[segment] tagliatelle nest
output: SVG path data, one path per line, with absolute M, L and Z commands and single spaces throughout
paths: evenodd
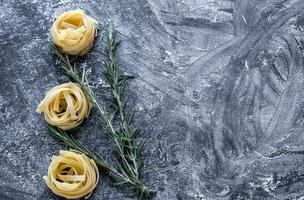
M 39 105 L 36 112 L 44 113 L 45 120 L 51 125 L 56 126 L 63 130 L 68 130 L 74 128 L 78 126 L 82 123 L 84 119 L 88 117 L 92 106 L 89 100 L 81 89 L 79 85 L 74 83 L 66 83 L 56 86 L 47 92 L 44 98 Z
M 97 184 L 99 179 L 99 172 L 94 160 L 88 158 L 85 154 L 79 153 L 75 151 L 67 151 L 61 150 L 58 156 L 53 156 L 52 161 L 48 169 L 48 175 L 43 177 L 46 183 L 51 190 L 57 195 L 64 197 L 68 199 L 74 199 L 83 197 L 87 198 L 90 196 Z
M 81 10 L 76 10 L 70 11 L 64 13 L 59 16 L 52 26 L 50 32 L 52 37 L 52 41 L 58 46 L 59 46 L 61 51 L 68 54 L 73 55 L 84 55 L 90 50 L 93 45 L 93 42 L 96 34 L 98 22 L 94 19 L 88 16 Z

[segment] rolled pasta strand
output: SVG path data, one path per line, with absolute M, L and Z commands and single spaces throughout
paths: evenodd
M 90 50 L 93 45 L 93 42 L 96 34 L 98 22 L 94 19 L 88 16 L 81 10 L 76 10 L 72 11 L 65 12 L 59 16 L 52 26 L 50 31 L 52 40 L 59 48 L 63 52 L 72 55 L 84 55 Z
M 50 124 L 58 127 L 64 130 L 68 130 L 74 128 L 78 126 L 82 123 L 84 119 L 88 117 L 92 106 L 89 100 L 85 95 L 78 84 L 73 83 L 69 82 L 56 86 L 47 92 L 44 98 L 39 105 L 36 111 L 40 113 L 44 113 L 45 120 Z
M 51 163 L 48 169 L 48 175 L 43 177 L 47 185 L 56 195 L 64 197 L 68 199 L 75 199 L 83 197 L 88 198 L 91 194 L 96 186 L 99 180 L 99 175 L 98 168 L 95 162 L 84 154 L 77 151 L 67 151 L 61 150 L 58 156 L 53 156 Z

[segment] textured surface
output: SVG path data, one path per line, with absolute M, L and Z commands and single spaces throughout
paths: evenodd
M 47 90 L 56 85 L 67 81 L 66 77 L 56 68 L 55 61 L 48 51 L 49 29 L 56 16 L 64 11 L 79 8 L 83 9 L 100 22 L 102 31 L 112 20 L 115 24 L 123 41 L 119 51 L 119 60 L 125 71 L 139 76 L 130 85 L 130 104 L 136 111 L 136 124 L 143 128 L 143 136 L 147 142 L 144 152 L 148 169 L 145 175 L 146 180 L 159 191 L 155 199 L 159 200 L 276 199 L 304 199 L 304 147 L 303 143 L 304 97 L 303 48 L 304 0 L 126 0 L 96 1 L 50 0 L 21 1 L 1 0 L 0 5 L 0 146 L 0 199 L 35 200 L 61 199 L 51 193 L 44 183 L 42 177 L 47 171 L 51 156 L 63 148 L 47 135 L 42 115 L 35 113 L 35 109 Z M 76 132 L 77 137 L 95 150 L 109 156 L 111 141 L 101 133 L 102 126 L 99 122 L 97 113 L 93 112 L 91 116 Z M 102 64 L 104 43 L 99 36 L 92 51 L 83 64 L 92 69 L 93 80 L 98 90 L 103 90 Z M 90 199 L 128 199 L 125 192 L 112 186 L 105 175 Z

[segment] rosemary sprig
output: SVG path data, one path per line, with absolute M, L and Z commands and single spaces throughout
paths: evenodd
M 116 59 L 116 51 L 119 43 L 115 39 L 115 31 L 113 25 L 106 31 L 107 41 L 108 60 L 106 63 L 106 79 L 111 87 L 111 91 L 114 101 L 114 111 L 107 111 L 106 107 L 99 102 L 94 92 L 89 85 L 87 70 L 83 69 L 82 73 L 78 73 L 78 63 L 71 61 L 68 55 L 59 52 L 55 44 L 51 44 L 49 47 L 52 52 L 60 58 L 60 63 L 62 68 L 70 78 L 80 85 L 83 90 L 90 99 L 94 106 L 97 108 L 101 115 L 108 133 L 115 143 L 116 147 L 115 152 L 117 156 L 118 163 L 116 168 L 115 168 L 108 164 L 96 153 L 87 149 L 70 135 L 61 130 L 50 128 L 50 134 L 58 140 L 69 146 L 78 150 L 86 154 L 95 160 L 97 164 L 110 172 L 117 185 L 127 185 L 136 192 L 137 196 L 141 199 L 150 195 L 155 192 L 147 187 L 140 179 L 140 173 L 143 166 L 143 161 L 139 156 L 144 145 L 143 141 L 138 145 L 135 144 L 134 140 L 139 131 L 138 129 L 133 129 L 129 126 L 132 120 L 133 114 L 125 112 L 126 101 L 123 98 L 124 93 L 126 86 L 126 80 L 131 77 L 122 76 L 119 71 L 119 66 Z M 120 128 L 117 132 L 113 125 L 113 120 L 117 114 L 119 115 L 120 123 Z
M 144 145 L 143 141 L 138 145 L 135 144 L 134 140 L 136 136 L 139 132 L 139 129 L 134 129 L 130 128 L 130 124 L 132 120 L 133 114 L 125 112 L 126 102 L 123 98 L 126 87 L 126 82 L 130 77 L 121 76 L 119 70 L 119 66 L 116 59 L 116 51 L 119 44 L 115 39 L 115 31 L 112 25 L 107 31 L 106 35 L 107 37 L 107 44 L 108 60 L 106 63 L 106 73 L 105 73 L 107 81 L 110 85 L 111 91 L 113 98 L 113 104 L 115 108 L 114 113 L 119 115 L 120 123 L 120 133 L 115 135 L 113 138 L 115 142 L 117 147 L 115 151 L 119 158 L 120 163 L 120 171 L 126 174 L 130 177 L 135 180 L 139 180 L 140 174 L 143 167 L 143 162 L 140 158 L 140 153 Z

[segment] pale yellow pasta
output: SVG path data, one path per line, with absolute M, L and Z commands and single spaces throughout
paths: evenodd
M 56 126 L 64 130 L 68 130 L 74 128 L 78 126 L 82 123 L 84 119 L 88 117 L 92 106 L 89 100 L 81 89 L 79 85 L 74 83 L 66 83 L 56 86 L 47 92 L 44 98 L 39 105 L 36 112 L 44 113 L 45 120 L 51 125 Z
M 50 32 L 52 37 L 52 41 L 57 45 L 62 52 L 72 55 L 83 55 L 87 53 L 91 48 L 93 46 L 93 42 L 96 34 L 98 24 L 96 20 L 88 16 L 81 10 L 75 10 L 73 11 L 69 11 L 64 13 L 59 16 L 52 26 Z
M 56 195 L 64 197 L 68 199 L 75 199 L 83 197 L 87 198 L 90 196 L 97 184 L 99 179 L 99 175 L 98 168 L 95 162 L 84 154 L 77 151 L 67 151 L 61 150 L 58 156 L 53 156 L 52 161 L 48 169 L 48 175 L 43 177 L 47 185 Z

